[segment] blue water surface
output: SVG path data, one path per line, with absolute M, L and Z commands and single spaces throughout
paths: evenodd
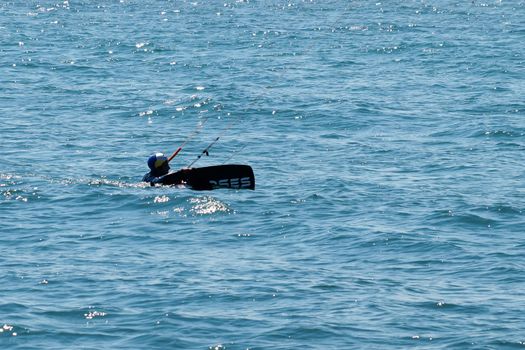
M 525 155 L 525 2 L 500 0 L 317 1 L 49 1 L 1 1 L 0 8 L 0 349 L 513 349 L 525 348 Z M 253 166 L 257 190 L 193 191 L 189 189 L 152 187 L 140 182 L 150 153 L 160 151 L 169 154 L 189 140 L 171 164 L 173 169 L 187 166 L 218 136 L 219 140 L 195 166 L 235 163 Z

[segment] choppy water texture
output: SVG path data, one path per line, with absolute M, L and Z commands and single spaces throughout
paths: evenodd
M 525 189 L 524 182 L 525 120 L 525 3 L 521 1 L 361 1 L 121 1 L 5 1 L 0 4 L 0 348 L 7 349 L 502 349 L 525 348 Z M 176 188 L 152 188 L 139 183 L 152 151 L 173 152 L 195 129 L 200 131 L 173 162 L 172 168 L 186 166 L 218 135 L 221 139 L 197 165 L 244 163 L 253 166 L 258 184 L 255 191 L 222 190 L 202 192 Z

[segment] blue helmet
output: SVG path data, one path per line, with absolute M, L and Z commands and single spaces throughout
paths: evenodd
M 167 173 L 170 168 L 169 166 L 167 157 L 162 153 L 155 153 L 148 158 L 148 166 L 152 172 L 158 174 Z

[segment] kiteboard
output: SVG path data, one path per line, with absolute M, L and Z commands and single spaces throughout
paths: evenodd
M 255 189 L 255 178 L 253 170 L 249 165 L 230 164 L 222 165 L 182 169 L 178 171 L 164 175 L 155 180 L 154 184 L 166 185 L 170 186 L 179 185 L 187 186 L 195 190 L 210 190 L 222 188 L 239 189 Z

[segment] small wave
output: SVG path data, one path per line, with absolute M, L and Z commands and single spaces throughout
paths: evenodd
M 190 211 L 198 215 L 208 215 L 222 212 L 227 213 L 231 212 L 231 210 L 226 204 L 215 198 L 210 196 L 203 197 L 192 198 L 188 201 L 192 204 Z
M 524 208 L 518 208 L 518 207 L 507 204 L 496 204 L 489 208 L 492 212 L 500 213 L 503 214 L 518 215 L 522 215 L 525 210 Z
M 168 196 L 164 195 L 160 196 L 157 196 L 155 197 L 153 202 L 156 203 L 164 203 L 169 202 L 170 198 Z
M 0 337 L 4 336 L 8 336 L 15 337 L 22 333 L 22 332 L 26 332 L 28 331 L 20 327 L 5 323 L 0 328 Z
M 5 199 L 9 201 L 9 200 L 13 200 L 22 202 L 26 202 L 28 201 L 28 197 L 23 191 L 15 189 L 11 189 L 13 190 L 2 191 L 0 192 L 4 198 Z
M 13 174 L 8 174 L 0 173 L 0 180 L 6 180 L 8 181 L 21 179 L 21 177 Z M 11 182 L 14 183 L 14 182 L 15 181 Z
M 132 182 L 132 178 L 125 178 L 131 181 L 124 181 L 123 178 L 117 179 L 110 179 L 103 176 L 96 178 L 56 178 L 34 174 L 27 174 L 27 177 L 42 180 L 50 184 L 55 184 L 63 186 L 86 185 L 96 187 L 109 186 L 107 187 L 130 188 L 145 188 L 150 187 L 150 184 L 143 182 Z M 15 179 L 21 181 L 22 177 L 16 175 L 0 174 L 0 188 L 3 187 L 2 179 L 10 180 Z M 14 185 L 19 184 L 12 180 L 9 184 Z
M 194 216 L 204 216 L 223 213 L 233 213 L 232 209 L 225 203 L 211 196 L 198 197 L 182 195 L 172 196 L 165 194 L 158 194 L 148 199 L 147 200 L 148 205 L 152 206 L 152 210 L 151 214 L 165 218 L 168 218 L 174 215 L 181 217 Z
M 456 218 L 451 220 L 458 222 L 457 223 L 477 226 L 486 227 L 490 227 L 494 225 L 496 221 L 487 217 L 480 215 L 472 213 L 465 213 L 467 214 L 452 215 L 451 218 Z
M 194 108 L 197 109 L 207 105 L 211 103 L 212 99 L 208 97 L 200 97 L 197 95 L 192 95 L 191 97 L 191 101 L 182 106 L 178 106 L 178 108 L 190 109 Z
M 431 301 L 417 302 L 413 305 L 417 307 L 416 308 L 432 310 L 438 310 L 444 312 L 458 313 L 469 314 L 483 314 L 487 312 L 487 306 L 479 304 L 471 303 L 466 303 L 460 304 L 443 300 L 437 300 L 435 301 Z
M 471 137 L 478 138 L 478 137 L 497 138 L 512 138 L 521 137 L 525 136 L 525 131 L 520 129 L 511 130 L 505 129 L 497 129 L 493 130 L 479 130 L 471 134 Z
M 348 136 L 340 134 L 341 133 L 326 133 L 328 134 L 324 134 L 320 135 L 320 138 L 327 139 L 332 139 L 336 140 L 348 138 Z
M 426 218 L 426 221 L 436 224 L 443 225 L 452 225 L 480 227 L 492 227 L 499 222 L 499 217 L 497 217 L 498 211 L 487 208 L 471 208 L 467 210 L 457 210 L 453 209 L 447 210 L 436 210 Z
M 94 319 L 95 318 L 99 318 L 107 316 L 107 313 L 103 311 L 91 310 L 90 310 L 86 313 L 84 313 L 84 317 L 88 320 Z
M 106 186 L 116 187 L 123 188 L 145 188 L 150 187 L 150 184 L 143 182 L 136 182 L 138 183 L 130 182 L 126 182 L 119 180 L 113 180 L 105 178 L 100 178 L 96 179 L 90 179 L 82 181 L 78 181 L 79 184 L 85 183 L 91 186 L 97 187 Z M 70 178 L 69 180 L 65 180 L 70 184 L 73 182 Z
M 189 98 L 181 99 L 168 99 L 163 102 L 164 107 L 158 106 L 152 106 L 149 108 L 139 112 L 137 115 L 142 118 L 148 118 L 149 121 L 151 118 L 156 117 L 162 116 L 163 114 L 168 115 L 167 111 L 166 106 L 171 106 L 175 107 L 175 112 L 183 112 L 189 110 L 196 109 L 200 109 L 212 103 L 212 99 L 209 97 L 204 97 L 193 94 Z M 222 109 L 222 104 L 216 104 L 213 106 L 214 110 L 218 110 Z
M 32 186 L 25 184 L 21 176 L 16 175 L 12 174 L 0 174 L 0 201 L 2 198 L 7 201 L 12 201 L 27 202 L 31 199 L 36 199 L 40 198 L 40 192 L 38 187 Z
M 217 344 L 212 346 L 211 347 L 210 345 L 208 349 L 211 350 L 226 350 L 227 348 L 221 344 Z

